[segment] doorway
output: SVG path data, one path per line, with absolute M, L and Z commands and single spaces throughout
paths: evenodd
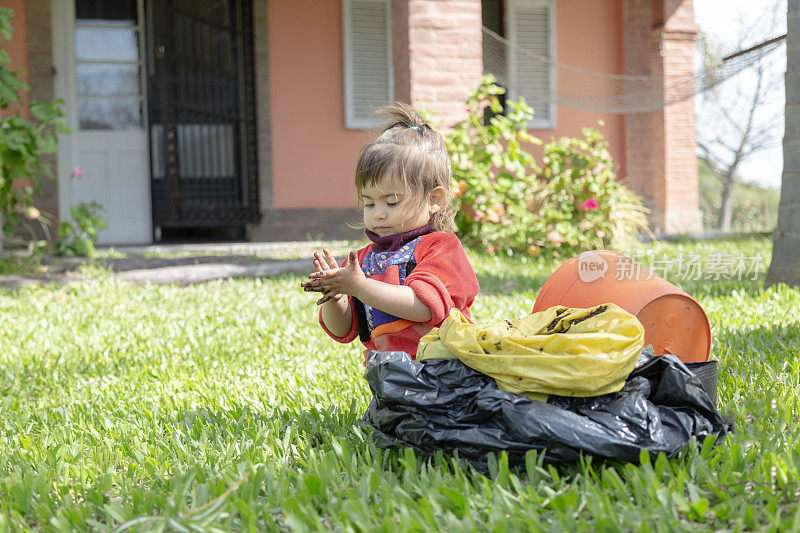
M 199 228 L 213 228 L 228 233 L 260 219 L 258 200 L 253 53 L 252 2 L 239 0 L 148 0 L 148 82 L 153 222 L 156 240 L 173 235 L 190 235 Z
M 70 207 L 80 203 L 98 202 L 103 208 L 101 214 L 109 226 L 98 234 L 98 244 L 139 244 L 152 242 L 152 228 L 146 120 L 147 97 L 144 84 L 144 31 L 143 0 L 77 0 L 73 2 L 53 2 L 54 56 L 56 67 L 56 94 L 64 100 L 65 118 L 73 133 L 61 136 L 58 160 L 59 211 L 62 219 L 69 219 Z
M 68 219 L 71 205 L 94 201 L 102 205 L 108 228 L 98 234 L 98 244 L 143 244 L 171 237 L 188 239 L 244 235 L 245 225 L 259 220 L 253 51 L 252 8 L 250 0 L 76 0 L 53 2 L 54 61 L 56 65 L 56 95 L 64 100 L 66 118 L 73 133 L 61 136 L 58 158 L 59 210 L 63 219 Z

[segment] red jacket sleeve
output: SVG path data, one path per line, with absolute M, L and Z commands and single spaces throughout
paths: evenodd
M 354 340 L 358 335 L 358 327 L 356 314 L 354 309 L 352 296 L 348 296 L 348 304 L 351 311 L 352 318 L 350 330 L 345 336 L 341 337 L 334 335 L 327 327 L 323 321 L 322 316 L 322 310 L 321 305 L 318 312 L 319 318 L 318 316 L 319 323 L 323 330 L 333 339 L 341 343 L 348 343 Z M 368 246 L 357 251 L 357 256 L 360 265 L 362 262 L 370 246 Z
M 404 284 L 412 288 L 419 299 L 430 308 L 432 318 L 426 323 L 436 327 L 440 326 L 451 310 L 456 307 L 469 318 L 469 309 L 479 291 L 479 284 L 468 258 L 461 243 L 455 234 L 444 232 L 436 232 L 424 237 L 415 249 L 416 266 L 406 279 Z

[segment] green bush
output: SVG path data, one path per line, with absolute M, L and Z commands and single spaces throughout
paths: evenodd
M 501 252 L 570 256 L 582 250 L 622 246 L 639 232 L 648 231 L 645 209 L 636 195 L 616 179 L 613 161 L 603 136 L 596 129 L 584 128 L 582 138 L 559 138 L 544 144 L 541 162 L 526 150 L 526 144 L 543 145 L 542 141 L 528 132 L 527 124 L 533 117 L 533 111 L 521 97 L 518 101 L 507 100 L 505 111 L 501 108 L 497 96 L 506 90 L 495 85 L 493 76 L 487 74 L 479 88 L 472 92 L 466 101 L 468 117 L 444 135 L 453 163 L 453 187 L 457 212 L 455 221 L 460 236 L 467 245 L 483 247 L 490 254 Z
M 95 202 L 86 203 L 82 202 L 77 205 L 71 207 L 71 213 L 76 222 L 76 226 L 67 221 L 61 221 L 57 227 L 57 238 L 54 244 L 56 253 L 63 256 L 84 256 L 93 257 L 99 229 L 107 229 L 106 221 L 100 216 L 99 212 L 104 210 L 101 205 Z

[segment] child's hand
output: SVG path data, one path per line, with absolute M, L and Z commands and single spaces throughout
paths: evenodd
M 340 267 L 314 272 L 309 276 L 310 280 L 302 283 L 304 287 L 313 290 L 325 292 L 327 294 L 329 291 L 337 295 L 355 295 L 367 279 L 358 262 L 356 251 L 351 251 L 347 259 Z
M 320 252 L 314 252 L 314 262 L 315 274 L 326 272 L 340 267 L 331 253 L 328 248 L 323 248 L 324 257 Z M 319 287 L 311 285 L 311 280 L 300 282 L 305 292 L 322 292 L 325 294 L 316 303 L 319 305 L 333 299 L 337 299 L 344 296 L 343 294 L 337 294 L 331 291 L 326 291 Z M 342 264 L 342 268 L 347 264 L 347 259 Z

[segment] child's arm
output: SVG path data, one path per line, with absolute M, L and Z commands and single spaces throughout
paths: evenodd
M 430 310 L 432 317 L 426 323 L 432 326 L 439 326 L 454 308 L 460 310 L 469 321 L 469 309 L 479 291 L 479 284 L 468 258 L 457 236 L 447 232 L 439 232 L 421 240 L 415 250 L 415 259 L 418 265 L 406 277 L 404 284 L 413 290 L 417 296 Z
M 357 298 L 368 305 L 398 317 L 417 322 L 425 322 L 431 319 L 430 309 L 419 299 L 410 287 L 398 286 L 367 278 L 364 274 L 357 259 L 355 251 L 351 251 L 347 266 L 313 273 L 306 285 L 316 291 L 325 292 L 332 291 L 339 294 L 348 294 Z
M 430 309 L 419 299 L 410 287 L 390 284 L 376 280 L 365 278 L 363 285 L 353 295 L 364 303 L 394 316 L 417 322 L 426 322 L 431 319 Z
M 347 295 L 339 294 L 321 305 L 321 318 L 325 325 L 331 333 L 337 337 L 346 337 L 350 331 L 352 322 L 352 310 Z

